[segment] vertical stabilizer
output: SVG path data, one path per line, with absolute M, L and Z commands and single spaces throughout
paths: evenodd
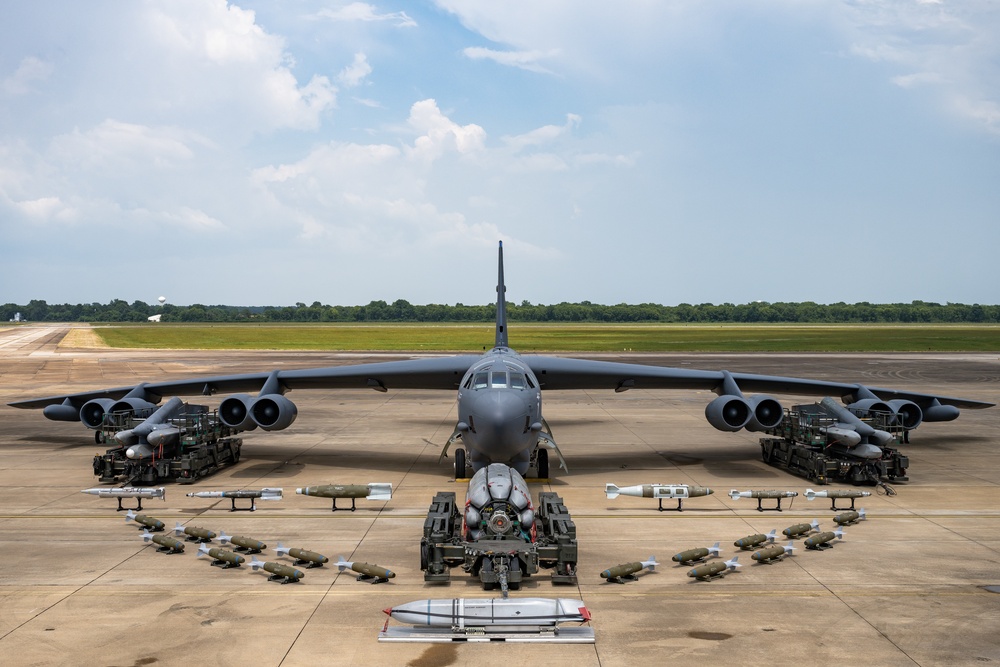
M 495 348 L 508 347 L 508 340 L 506 326 L 506 320 L 505 293 L 506 289 L 504 279 L 503 252 L 502 241 L 500 241 L 499 248 L 498 271 L 497 297 L 496 320 L 496 329 Z

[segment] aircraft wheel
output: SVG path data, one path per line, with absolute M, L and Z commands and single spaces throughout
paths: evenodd
M 105 443 L 103 432 L 97 429 L 94 434 L 95 443 L 100 445 Z
M 455 473 L 456 479 L 466 478 L 466 453 L 464 448 L 457 448 L 455 452 Z
M 425 572 L 428 568 L 429 562 L 429 545 L 423 542 L 420 546 L 420 569 Z
M 549 473 L 548 452 L 544 449 L 540 449 L 537 454 L 536 466 L 537 470 L 536 471 L 538 478 L 546 479 L 549 478 Z

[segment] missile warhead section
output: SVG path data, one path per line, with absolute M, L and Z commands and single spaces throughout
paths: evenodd
M 752 559 L 761 563 L 770 563 L 783 558 L 786 554 L 790 554 L 796 549 L 790 541 L 789 544 L 784 546 L 780 545 L 771 545 L 763 548 L 755 552 L 751 555 Z
M 822 532 L 812 536 L 803 541 L 803 545 L 807 548 L 813 550 L 819 550 L 831 547 L 834 539 L 842 539 L 844 534 L 843 530 L 839 528 L 832 532 Z
M 243 551 L 251 554 L 258 553 L 267 548 L 266 544 L 252 538 L 241 536 L 230 536 L 220 530 L 219 539 L 222 544 L 230 543 L 235 545 L 235 551 Z
M 803 523 L 790 526 L 781 532 L 787 537 L 794 537 L 808 533 L 819 529 L 819 525 L 818 521 L 814 519 L 811 523 L 807 524 Z
M 839 525 L 844 526 L 850 525 L 866 519 L 866 511 L 863 507 L 856 511 L 848 511 L 837 515 L 833 517 L 833 521 Z
M 711 555 L 718 556 L 720 552 L 719 546 L 720 542 L 716 542 L 712 547 L 692 549 L 681 552 L 672 557 L 672 561 L 682 564 L 686 564 L 697 561 L 703 560 Z
M 141 529 L 148 529 L 151 531 L 155 532 L 164 530 L 165 526 L 163 522 L 149 516 L 141 514 L 137 514 L 133 511 L 129 510 L 126 515 L 126 522 L 130 521 L 134 521 L 140 524 Z
M 568 622 L 588 622 L 592 618 L 582 599 L 516 598 L 460 599 L 428 599 L 414 601 L 383 610 L 383 612 L 395 620 L 412 625 L 461 629 L 470 628 L 487 628 L 501 626 L 529 626 L 552 627 Z
M 343 556 L 338 556 L 337 568 L 341 572 L 349 568 L 359 574 L 356 581 L 371 581 L 372 584 L 383 583 L 396 576 L 395 572 L 383 567 L 373 564 L 346 561 Z
M 279 581 L 283 584 L 299 582 L 304 575 L 301 571 L 286 565 L 269 561 L 261 561 L 253 557 L 249 565 L 253 571 L 263 569 L 271 574 L 268 579 L 270 581 Z
M 469 482 L 466 504 L 465 520 L 468 539 L 479 540 L 485 538 L 496 540 L 511 539 L 530 540 L 530 533 L 534 523 L 534 510 L 531 503 L 531 496 L 524 478 L 514 469 L 504 464 L 495 463 L 478 470 Z
M 734 571 L 741 566 L 738 562 L 738 556 L 726 562 L 714 562 L 701 565 L 689 571 L 686 576 L 700 580 L 707 580 L 719 576 L 727 571 Z
M 178 535 L 183 534 L 188 535 L 187 541 L 196 541 L 207 542 L 216 537 L 216 533 L 210 530 L 204 528 L 193 526 L 185 526 L 181 523 L 177 521 L 174 531 Z
M 328 557 L 319 553 L 303 549 L 283 546 L 280 541 L 275 549 L 277 556 L 287 555 L 296 559 L 296 565 L 302 565 L 309 563 L 308 567 L 320 567 L 329 561 Z
M 634 581 L 638 579 L 634 574 L 647 567 L 651 571 L 655 571 L 655 567 L 660 564 L 655 561 L 655 556 L 650 556 L 650 560 L 626 563 L 617 565 L 601 572 L 600 576 L 609 581 L 622 584 L 626 581 Z
M 350 498 L 352 502 L 351 511 L 356 511 L 356 498 L 363 498 L 370 500 L 390 500 L 392 493 L 392 483 L 370 483 L 365 485 L 325 485 L 296 488 L 296 494 L 319 497 L 333 498 L 332 511 L 337 511 L 336 498 Z
M 759 534 L 750 535 L 742 538 L 734 542 L 734 546 L 738 547 L 743 550 L 751 550 L 760 545 L 766 542 L 773 543 L 776 536 L 776 529 L 772 529 L 767 535 Z
M 244 557 L 227 550 L 220 548 L 209 548 L 204 544 L 200 544 L 198 556 L 207 555 L 214 559 L 212 565 L 221 567 L 225 569 L 232 567 L 238 567 L 245 561 Z
M 855 501 L 858 498 L 871 496 L 871 492 L 867 491 L 851 489 L 832 489 L 817 491 L 808 488 L 805 494 L 808 500 L 811 501 L 817 498 L 827 498 L 831 499 L 831 510 L 837 510 L 836 499 L 850 499 L 851 503 L 850 509 L 853 510 Z
M 607 483 L 605 489 L 608 500 L 623 495 L 646 498 L 654 498 L 659 500 L 659 510 L 664 511 L 662 499 L 678 499 L 677 511 L 682 511 L 682 503 L 683 499 L 712 495 L 713 490 L 709 488 L 693 485 L 646 484 L 626 487 L 619 487 L 612 483 Z
M 185 546 L 180 540 L 164 535 L 155 535 L 145 530 L 141 537 L 146 542 L 152 542 L 158 545 L 157 552 L 164 553 L 183 553 Z

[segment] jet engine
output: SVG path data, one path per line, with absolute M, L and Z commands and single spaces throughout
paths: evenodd
M 258 426 L 253 420 L 250 413 L 250 409 L 255 399 L 247 394 L 235 394 L 228 397 L 221 402 L 218 412 L 220 421 L 231 428 L 241 431 L 254 429 Z
M 293 423 L 297 416 L 297 406 L 281 394 L 269 394 L 257 398 L 250 408 L 250 414 L 254 422 L 263 429 L 269 431 L 285 429 Z
M 764 395 L 760 395 L 749 398 L 749 404 L 753 411 L 750 421 L 746 426 L 747 430 L 756 432 L 763 431 L 777 427 L 781 422 L 784 415 L 784 411 L 782 406 L 777 400 L 770 396 Z
M 88 427 L 96 430 L 102 426 L 106 414 L 125 411 L 135 412 L 141 410 L 151 410 L 156 408 L 155 404 L 137 397 L 127 397 L 117 401 L 107 398 L 101 398 L 93 399 L 84 404 L 80 410 L 79 415 L 80 420 Z
M 850 410 L 868 417 L 871 413 L 878 412 L 890 413 L 891 417 L 890 424 L 898 424 L 907 429 L 914 429 L 922 423 L 924 416 L 923 412 L 917 404 L 911 401 L 903 399 L 896 399 L 885 401 L 868 398 L 852 403 L 847 406 Z
M 728 431 L 733 432 L 738 431 L 747 426 L 753 416 L 753 409 L 748 401 L 743 397 L 732 395 L 722 395 L 713 400 L 706 406 L 705 413 L 707 419 L 712 426 L 721 431 Z
M 475 540 L 485 539 L 496 540 L 511 538 L 530 541 L 534 518 L 529 490 L 523 477 L 515 470 L 504 464 L 494 463 L 477 471 L 470 481 L 466 500 L 465 523 L 468 538 Z

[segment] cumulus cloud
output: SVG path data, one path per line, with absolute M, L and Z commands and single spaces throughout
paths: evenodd
M 486 137 L 486 131 L 478 125 L 472 124 L 461 126 L 448 118 L 440 111 L 435 100 L 429 99 L 415 103 L 411 108 L 408 124 L 412 128 L 422 133 L 414 142 L 407 154 L 416 159 L 432 161 L 447 151 L 455 151 L 461 154 L 472 154 L 483 149 Z
M 338 9 L 324 9 L 317 13 L 318 17 L 334 21 L 349 22 L 353 21 L 370 22 L 391 22 L 397 27 L 416 27 L 417 23 L 403 11 L 399 12 L 379 13 L 374 5 L 361 2 L 354 2 Z
M 35 84 L 46 80 L 53 71 L 53 65 L 34 56 L 28 56 L 23 59 L 14 73 L 4 79 L 0 88 L 8 95 L 24 95 L 35 90 Z
M 343 85 L 347 87 L 355 87 L 361 84 L 369 74 L 373 71 L 364 53 L 356 53 L 351 64 L 344 68 L 338 75 L 337 80 Z

